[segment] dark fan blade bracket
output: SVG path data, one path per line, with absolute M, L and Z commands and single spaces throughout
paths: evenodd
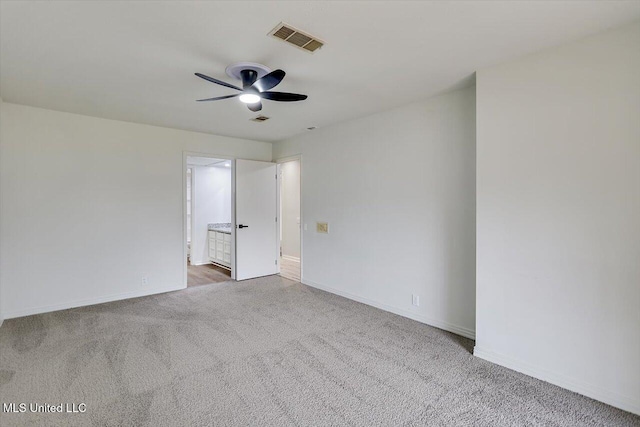
M 283 92 L 276 92 L 266 91 L 259 94 L 264 99 L 275 101 L 286 102 L 290 102 L 301 101 L 307 99 L 307 95 Z
M 231 98 L 238 97 L 241 95 L 239 94 L 233 94 L 235 95 L 230 95 L 217 97 L 205 99 L 201 99 L 197 100 L 198 102 L 205 101 L 211 101 L 227 99 Z
M 278 69 L 267 74 L 253 83 L 252 87 L 256 88 L 259 91 L 267 91 L 278 85 L 282 81 L 286 74 L 283 70 Z
M 213 83 L 237 90 L 242 91 L 243 89 L 239 87 L 225 82 L 205 75 L 200 73 L 195 73 L 195 75 L 203 79 Z

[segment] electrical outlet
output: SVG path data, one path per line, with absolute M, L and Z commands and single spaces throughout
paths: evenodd
M 317 225 L 316 229 L 317 233 L 321 233 L 328 234 L 329 230 L 328 225 L 328 223 L 324 222 L 316 222 Z
M 412 294 L 412 305 L 417 306 L 419 306 L 419 295 Z
M 147 276 L 143 276 L 142 279 L 142 285 L 145 286 L 149 284 L 149 278 Z

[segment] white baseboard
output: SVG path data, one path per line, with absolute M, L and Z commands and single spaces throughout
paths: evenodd
M 546 370 L 517 359 L 475 346 L 473 355 L 488 361 L 558 386 L 597 400 L 632 413 L 640 415 L 640 401 L 634 399 L 589 383 Z
M 372 300 L 368 298 L 356 295 L 308 280 L 302 278 L 301 283 L 322 290 L 365 304 L 405 317 L 409 318 L 416 321 L 448 331 L 461 336 L 475 340 L 475 331 L 467 328 L 462 327 L 443 321 L 418 314 L 399 308 Z
M 27 308 L 10 312 L 5 314 L 3 318 L 8 319 L 21 317 L 80 307 L 133 298 L 157 294 L 169 292 L 178 290 L 185 289 L 184 285 L 165 288 L 153 289 L 144 289 L 118 294 L 98 297 L 74 301 L 45 306 Z

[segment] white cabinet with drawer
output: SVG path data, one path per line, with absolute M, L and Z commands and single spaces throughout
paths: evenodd
M 231 264 L 231 235 L 227 233 L 217 232 L 219 231 L 209 230 L 208 235 L 208 247 L 209 259 L 210 261 L 225 267 L 230 268 Z

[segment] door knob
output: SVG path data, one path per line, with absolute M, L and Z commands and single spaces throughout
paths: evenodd
M 242 229 L 243 228 L 248 228 L 248 225 L 239 224 L 238 227 L 238 228 Z

